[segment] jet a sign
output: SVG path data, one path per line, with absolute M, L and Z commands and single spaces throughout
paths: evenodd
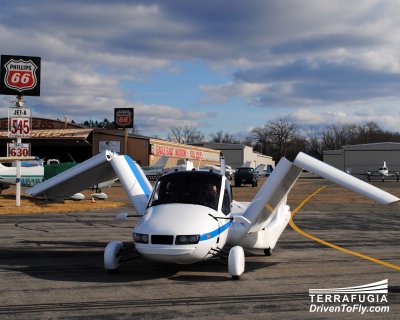
M 40 96 L 40 70 L 41 58 L 39 57 L 1 55 L 0 88 L 0 94 L 13 95 Z

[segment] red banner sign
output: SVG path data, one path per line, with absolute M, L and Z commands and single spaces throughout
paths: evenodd
M 164 145 L 163 145 L 156 144 L 152 145 L 152 153 L 153 155 L 162 156 L 167 156 L 179 158 L 190 159 L 199 160 L 197 159 L 202 159 L 203 155 L 203 152 L 198 150 L 175 147 Z

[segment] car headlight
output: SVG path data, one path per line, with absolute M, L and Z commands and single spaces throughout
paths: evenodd
M 177 236 L 176 237 L 175 244 L 177 245 L 192 244 L 196 244 L 199 242 L 200 236 L 201 235 L 179 235 Z
M 149 243 L 149 238 L 148 234 L 146 234 L 134 233 L 133 236 L 134 242 L 139 243 Z

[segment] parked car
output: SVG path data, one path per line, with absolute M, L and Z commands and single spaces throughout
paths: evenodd
M 253 188 L 254 187 L 258 185 L 258 176 L 256 172 L 255 173 L 254 168 L 248 167 L 241 167 L 236 170 L 236 171 L 234 175 L 235 186 L 238 187 L 242 185 L 240 184 L 251 184 Z

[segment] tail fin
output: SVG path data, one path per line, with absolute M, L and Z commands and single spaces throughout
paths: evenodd
M 265 167 L 265 165 L 263 164 L 261 164 L 257 166 L 254 170 L 257 174 L 261 175 L 262 174 Z
M 251 165 L 251 161 L 247 161 L 243 163 L 240 167 L 250 167 Z
M 169 156 L 163 156 L 152 166 L 156 167 L 160 167 L 164 168 L 167 162 L 168 162 Z

